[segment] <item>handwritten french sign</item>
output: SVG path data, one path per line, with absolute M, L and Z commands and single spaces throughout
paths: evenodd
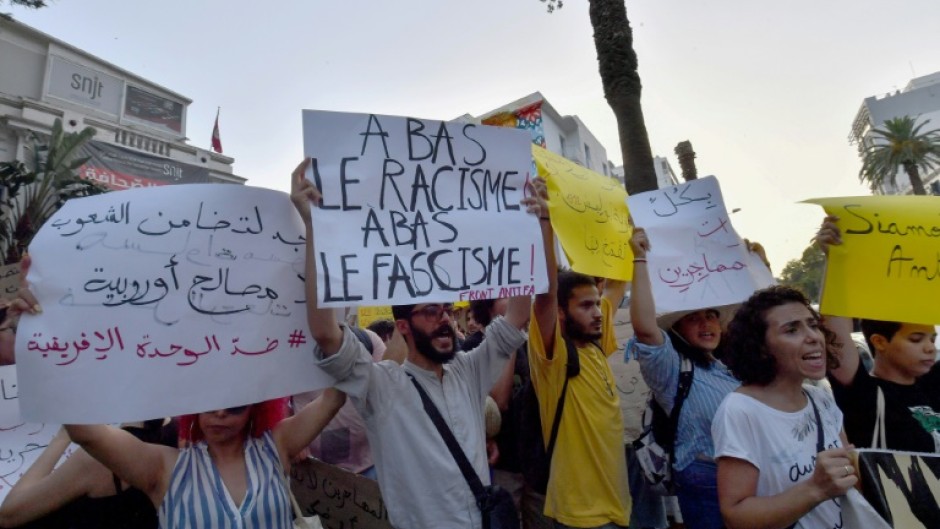
M 632 252 L 628 243 L 632 233 L 626 201 L 626 191 L 618 181 L 587 169 L 543 148 L 533 145 L 532 152 L 540 175 L 546 179 L 550 197 L 549 204 L 553 226 L 573 270 L 585 274 L 627 281 L 632 277 Z
M 304 246 L 302 222 L 284 193 L 264 189 L 220 184 L 196 184 L 131 190 L 69 201 L 43 226 L 31 245 L 32 265 L 27 278 L 44 311 L 41 315 L 22 318 L 17 333 L 16 355 L 20 381 L 21 412 L 28 420 L 61 423 L 97 423 L 141 420 L 224 408 L 322 388 L 332 383 L 329 377 L 314 366 L 306 318 L 303 282 Z
M 843 244 L 829 247 L 826 275 L 821 298 L 821 310 L 827 314 L 850 317 L 929 324 L 940 323 L 940 309 L 934 301 L 936 294 L 940 294 L 940 219 L 937 215 L 940 199 L 930 196 L 868 196 L 861 197 L 818 198 L 804 201 L 822 206 L 828 215 L 838 215 Z
M 2 503 L 9 491 L 36 460 L 58 431 L 60 425 L 24 422 L 20 416 L 18 402 L 18 386 L 15 366 L 1 366 L 0 371 L 0 503 Z M 74 449 L 74 445 L 67 450 L 63 460 Z
M 305 516 L 318 515 L 324 527 L 331 529 L 392 529 L 384 503 L 377 482 L 320 461 L 314 458 L 310 458 L 291 466 L 291 488 Z
M 11 299 L 15 297 L 21 283 L 20 266 L 18 262 L 0 267 L 0 299 Z
M 546 291 L 548 286 L 538 221 L 520 205 L 531 166 L 529 135 L 521 130 L 413 118 L 313 111 L 303 113 L 305 154 L 314 160 L 308 175 L 324 195 L 322 206 L 313 210 L 318 289 L 320 306 L 385 305 L 510 297 Z
M 713 175 L 682 184 L 628 197 L 628 205 L 636 226 L 645 228 L 651 244 L 651 250 L 647 255 L 651 281 L 657 312 L 663 313 L 733 304 L 745 300 L 755 290 L 770 285 L 763 283 L 770 274 L 751 272 L 752 261 L 743 241 L 734 230 L 725 207 L 717 179 Z

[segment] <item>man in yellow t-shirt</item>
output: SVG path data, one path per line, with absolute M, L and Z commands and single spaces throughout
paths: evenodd
M 616 386 L 606 358 L 617 349 L 612 320 L 614 308 L 622 300 L 625 284 L 608 281 L 602 298 L 592 277 L 569 271 L 559 273 L 549 270 L 550 288 L 548 293 L 536 296 L 529 332 L 529 358 L 533 384 L 538 397 L 544 442 L 548 445 L 555 412 L 566 376 L 567 350 L 566 339 L 572 342 L 578 353 L 580 373 L 569 381 L 557 437 L 553 452 L 544 514 L 555 521 L 556 527 L 603 528 L 626 527 L 629 522 L 631 507 L 623 442 L 623 426 Z M 553 246 L 546 244 L 546 250 L 550 252 Z

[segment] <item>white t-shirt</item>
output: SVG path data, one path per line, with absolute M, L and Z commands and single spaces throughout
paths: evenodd
M 816 419 L 811 402 L 799 412 L 786 412 L 775 409 L 749 396 L 734 391 L 728 395 L 717 410 L 712 426 L 716 458 L 732 457 L 749 462 L 759 470 L 756 496 L 773 496 L 788 489 L 797 483 L 810 479 L 815 468 L 818 436 Z M 830 394 L 819 388 L 804 385 L 804 389 L 812 398 L 818 407 L 823 427 L 825 449 L 841 447 L 840 433 L 842 429 L 843 416 Z M 801 518 L 796 526 L 799 529 L 837 529 L 843 526 L 839 497 L 823 502 Z

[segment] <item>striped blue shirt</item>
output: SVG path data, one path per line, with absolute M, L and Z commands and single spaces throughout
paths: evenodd
M 270 432 L 266 432 L 262 438 L 250 438 L 246 441 L 245 454 L 247 477 L 247 491 L 241 505 L 237 506 L 226 489 L 217 468 L 212 461 L 204 441 L 191 448 L 181 451 L 172 473 L 169 487 L 158 512 L 161 529 L 292 529 L 292 507 L 284 485 L 283 470 L 277 450 Z
M 722 362 L 716 360 L 709 369 L 695 366 L 692 386 L 681 410 L 677 431 L 674 468 L 679 471 L 683 470 L 697 458 L 713 460 L 715 451 L 711 433 L 711 424 L 719 405 L 725 397 L 739 387 L 740 383 Z M 664 344 L 657 346 L 642 344 L 631 338 L 626 347 L 626 362 L 632 357 L 640 361 L 640 372 L 655 398 L 665 411 L 671 412 L 676 394 L 681 364 L 681 360 L 668 335 L 663 333 Z

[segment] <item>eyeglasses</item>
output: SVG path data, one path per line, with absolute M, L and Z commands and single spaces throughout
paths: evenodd
M 444 305 L 438 304 L 429 304 L 419 309 L 415 309 L 411 311 L 410 315 L 422 315 L 428 319 L 436 321 L 441 319 L 445 313 L 451 320 L 454 316 L 454 310 L 452 305 L 448 304 Z
M 242 405 L 244 406 L 239 406 L 227 408 L 226 407 L 223 411 L 230 415 L 240 415 L 246 412 L 249 407 L 248 405 Z

